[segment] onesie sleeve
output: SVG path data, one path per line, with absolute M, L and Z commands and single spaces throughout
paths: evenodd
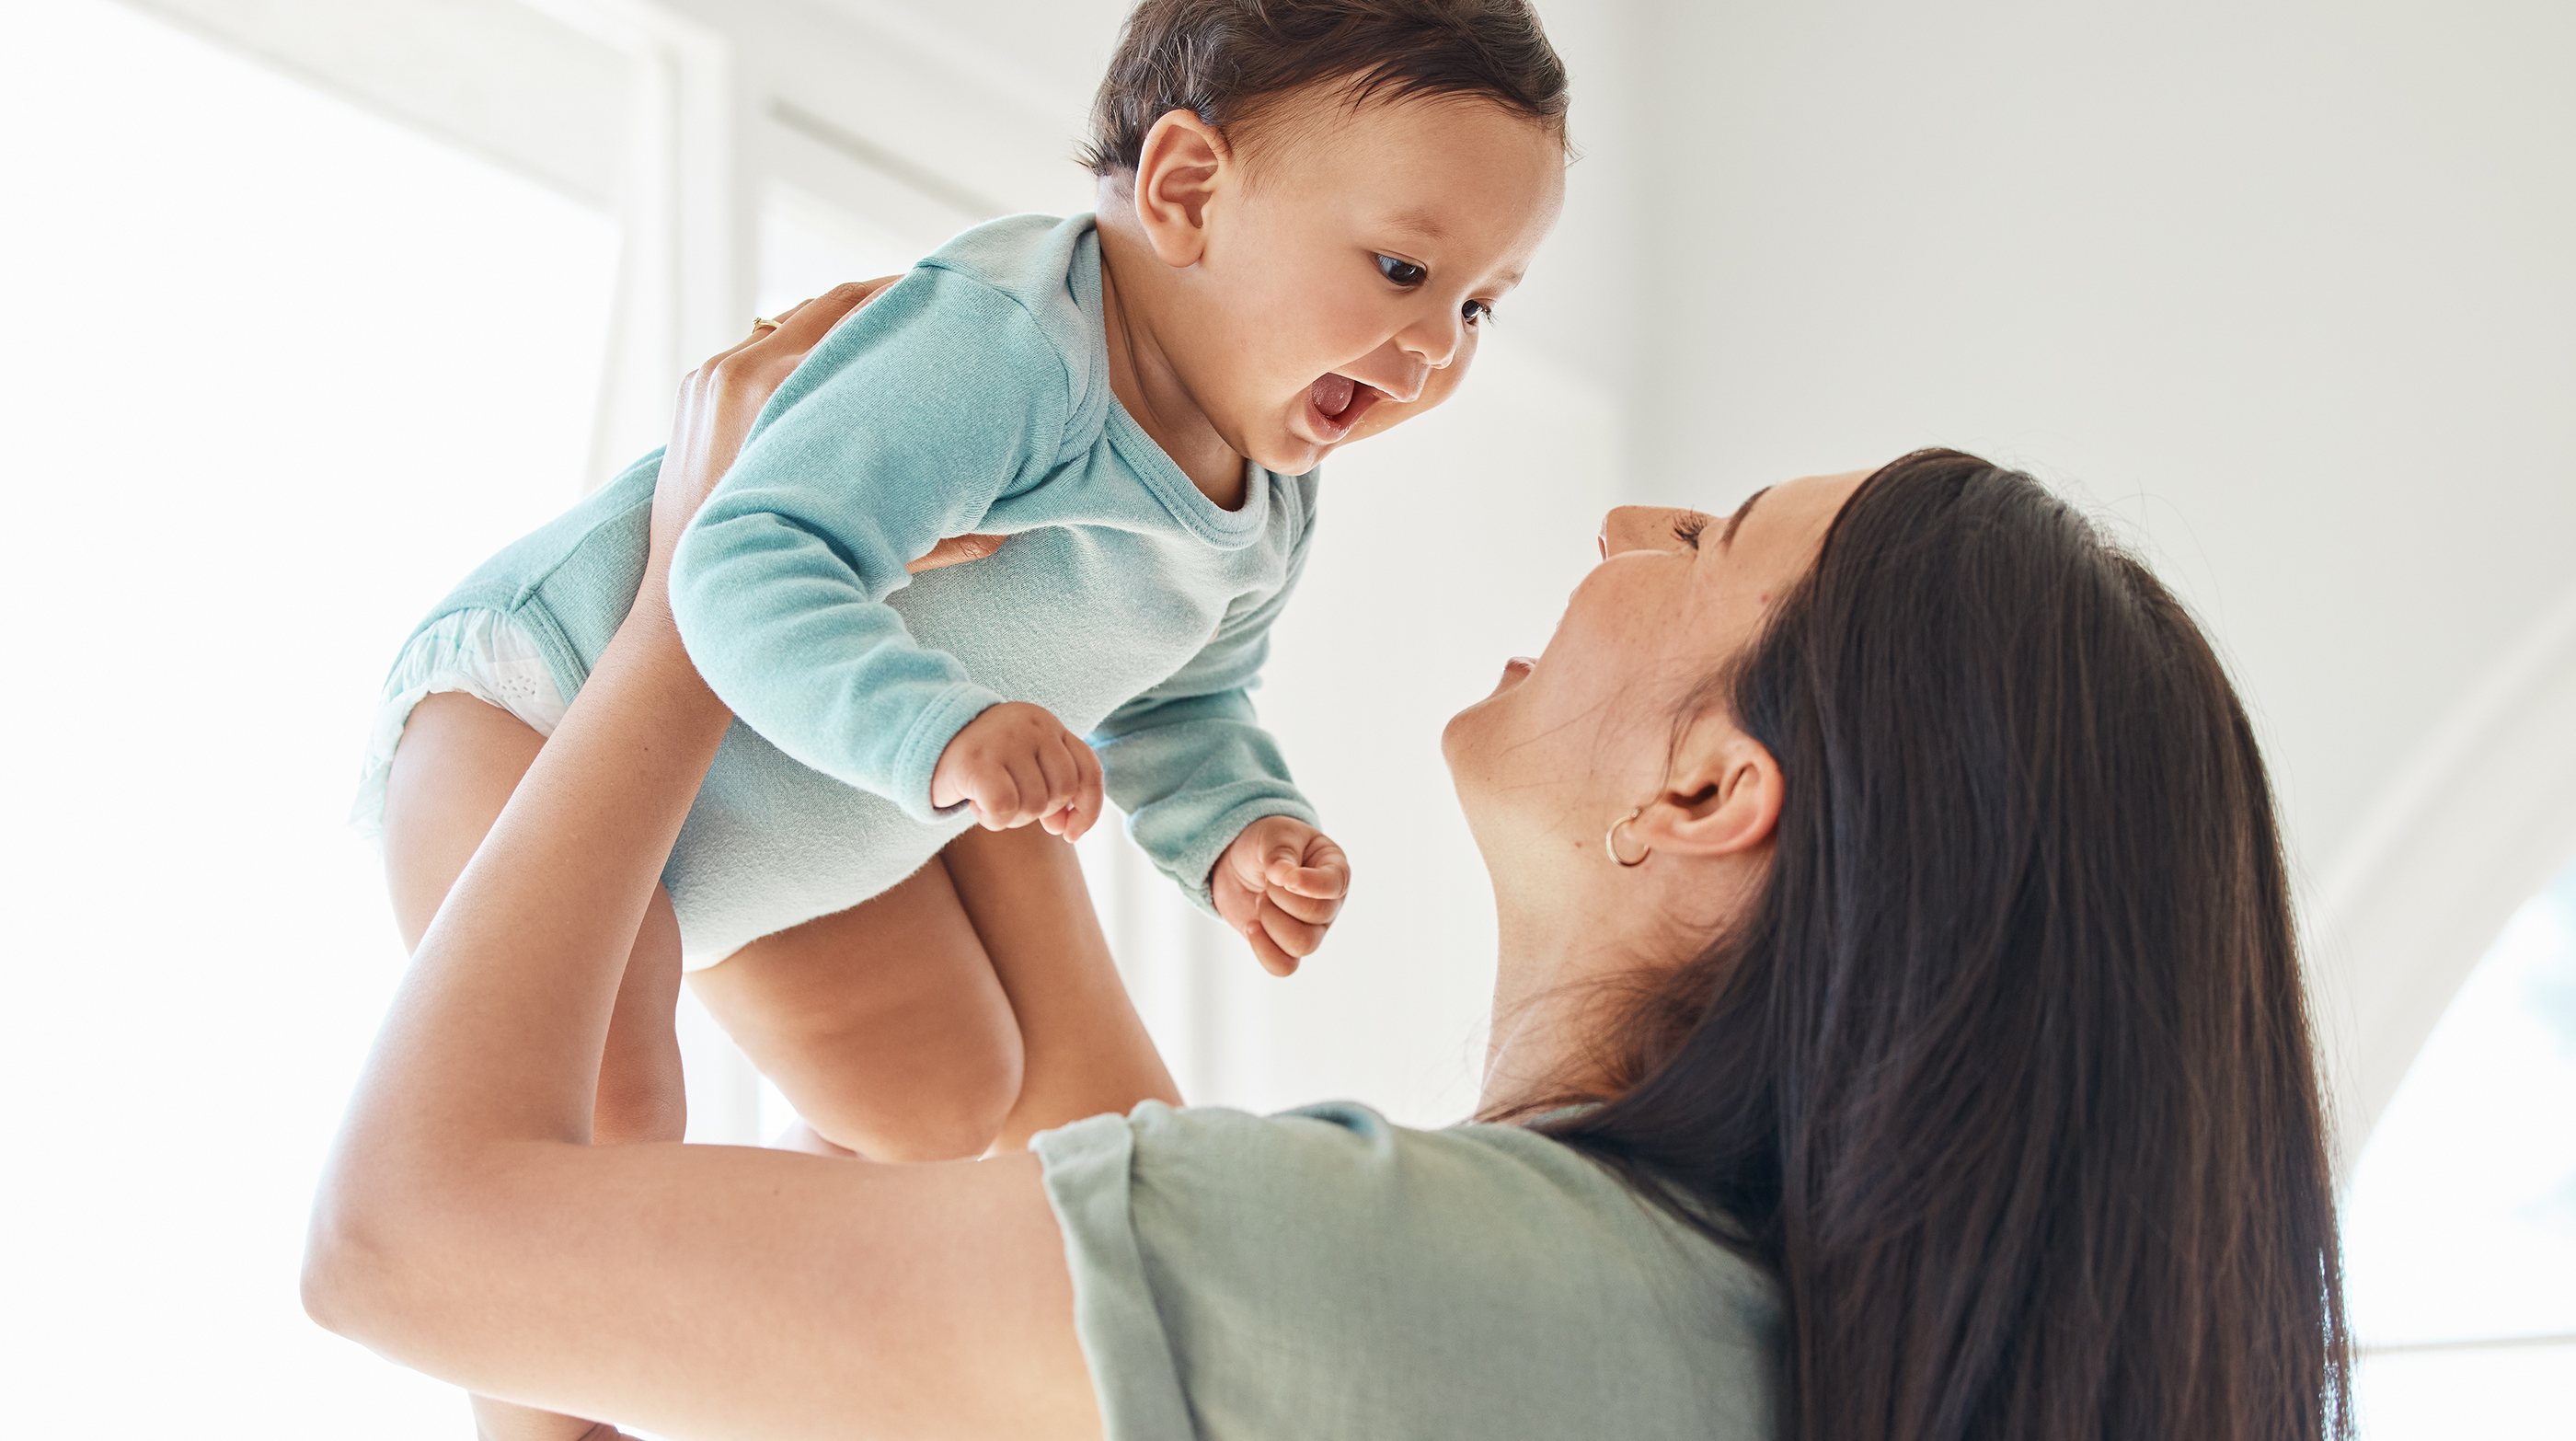
M 803 765 L 890 799 L 918 821 L 934 820 L 929 785 L 938 757 L 957 730 L 1002 697 L 971 680 L 955 657 L 919 646 L 885 598 L 908 582 L 905 566 L 944 537 L 973 531 L 996 500 L 1035 484 L 1058 462 L 1072 409 L 1072 382 L 1061 355 L 1018 301 L 973 279 L 925 265 L 850 319 L 815 349 L 760 414 L 736 462 L 685 532 L 672 560 L 671 605 L 690 656 L 717 695 L 763 737 Z
M 1320 827 L 1318 812 L 1294 784 L 1276 739 L 1259 724 L 1249 694 L 1267 657 L 1270 627 L 1285 606 L 1306 561 L 1310 511 L 1291 552 L 1286 577 L 1277 591 L 1239 599 L 1204 648 L 1168 680 L 1114 710 L 1088 738 L 1103 767 L 1108 798 L 1127 814 L 1130 837 L 1197 905 L 1213 914 L 1210 877 L 1219 856 L 1246 826 L 1267 815 L 1286 815 Z

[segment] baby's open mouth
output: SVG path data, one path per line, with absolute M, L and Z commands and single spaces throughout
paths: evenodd
M 1385 392 L 1342 375 L 1328 373 L 1314 382 L 1309 391 L 1310 422 L 1318 439 L 1328 444 L 1342 440 L 1377 401 L 1387 398 Z

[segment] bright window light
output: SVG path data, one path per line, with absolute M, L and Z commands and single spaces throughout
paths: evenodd
M 761 209 L 757 291 L 759 314 L 771 316 L 800 301 L 820 295 L 838 284 L 902 273 L 936 245 L 907 240 L 832 205 L 785 186 L 770 186 Z
M 2566 1388 L 2576 1367 L 2576 1094 L 2576 865 L 2515 914 L 2442 1018 L 2375 1131 L 2355 1174 L 2343 1221 L 2354 1335 L 2362 1348 L 2355 1410 L 2367 1441 L 2470 1441 L 2566 1434 Z
M 361 1058 L 403 963 L 371 849 L 343 824 L 378 684 L 405 631 L 472 563 L 574 499 L 586 457 L 614 276 L 616 234 L 606 217 L 104 0 L 53 0 L 0 16 L 0 158 L 11 216 L 0 236 L 0 418 L 10 452 L 0 596 L 11 621 L 0 927 L 12 995 L 0 1012 L 0 1077 L 15 1126 L 0 1285 L 13 1313 L 11 1434 L 463 1437 L 469 1427 L 459 1395 L 320 1330 L 300 1312 L 296 1279 L 311 1190 Z

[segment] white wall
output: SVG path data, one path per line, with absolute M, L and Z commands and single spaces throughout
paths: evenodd
M 2535 0 L 2374 9 L 2296 0 L 2105 9 L 1995 0 L 1948 6 L 1540 0 L 1577 83 L 1568 218 L 1503 316 L 1490 366 L 1456 408 L 1336 464 L 1318 556 L 1264 703 L 1297 745 L 1300 770 L 1380 857 L 1455 853 L 1460 838 L 1425 769 L 1452 661 L 1536 645 L 1568 561 L 1556 533 L 1614 494 L 1726 505 L 1759 483 L 1948 442 L 2027 466 L 2113 518 L 2209 622 L 2265 730 L 2318 943 L 2320 982 L 2356 1137 L 2387 1095 L 2443 1000 L 2507 914 L 2576 844 L 2576 774 L 2550 739 L 2576 722 L 2576 625 L 2568 537 L 2576 334 L 2576 103 L 2560 72 L 2576 44 L 2576 10 Z M 1080 207 L 1089 183 L 1067 160 L 1123 6 L 1118 0 L 535 0 L 552 24 L 595 37 L 684 34 L 683 88 L 719 115 L 720 153 L 677 167 L 736 217 L 644 278 L 655 295 L 697 275 L 653 345 L 629 352 L 603 455 L 652 439 L 670 368 L 751 294 L 751 213 L 782 185 L 917 242 L 998 209 Z M 1420 943 L 1412 918 L 1466 908 L 1442 933 L 1463 938 L 1487 923 L 1463 888 L 1403 884 L 1403 919 L 1370 911 L 1371 881 L 1415 863 L 1363 858 L 1362 906 L 1335 937 L 1327 971 L 1379 978 L 1349 995 L 1314 977 L 1229 1011 L 1202 1093 L 1251 1099 L 1345 1090 L 1436 1110 L 1458 1094 L 1441 1061 L 1394 1060 L 1397 1034 L 1448 1037 L 1481 966 Z M 579 107 L 516 74 L 469 85 L 476 42 L 457 19 L 509 1 L 387 0 L 448 78 L 430 85 L 386 69 L 353 31 L 308 53 L 276 39 L 314 6 L 278 0 L 137 0 L 251 35 L 252 47 L 584 198 L 633 188 L 634 154 L 601 175 L 596 112 L 617 87 L 584 61 Z M 1421 645 L 1376 636 L 1419 595 L 1473 593 L 1496 573 L 1432 550 L 1384 567 L 1372 525 L 1451 525 L 1486 516 L 1535 580 L 1503 605 L 1433 608 Z M 1369 739 L 1300 708 L 1346 682 L 1326 659 L 1348 643 L 1404 692 Z M 1296 997 L 1330 992 L 1389 1028 L 1363 1045 Z
M 1506 657 L 1542 650 L 1569 593 L 1594 561 L 1599 518 L 1618 493 L 1616 408 L 1534 342 L 1505 327 L 1488 339 L 1467 387 L 1441 411 L 1337 457 L 1327 469 L 1318 539 L 1297 599 L 1279 625 L 1258 706 L 1354 867 L 1353 897 L 1322 951 L 1289 981 L 1270 980 L 1229 936 L 1202 959 L 1212 978 L 1211 1021 L 1226 1048 L 1197 1077 L 1209 1098 L 1271 1110 L 1329 1097 L 1361 1098 L 1412 1124 L 1445 1124 L 1466 1117 L 1474 1103 L 1494 961 L 1493 895 L 1456 804 L 1438 746 L 1446 718 L 1493 689 Z
M 2409 850 L 2399 785 L 2521 643 L 2516 704 L 2488 708 L 2496 724 L 2531 713 L 2552 674 L 2576 674 L 2576 650 L 2532 639 L 2550 606 L 2575 589 L 2576 481 L 2576 88 L 2565 83 L 2576 10 L 2541 0 L 2393 7 L 2264 0 L 2097 7 L 1996 0 L 1928 7 L 1882 3 L 1666 4 L 1631 6 L 1647 145 L 1631 162 L 1641 190 L 1641 403 L 1631 413 L 1635 482 L 1646 493 L 1722 501 L 1778 475 L 1878 462 L 1919 444 L 1955 444 L 2026 466 L 2116 518 L 2219 638 L 2264 733 L 2300 874 L 2317 894 L 2321 996 L 2344 1043 L 2350 1124 L 2366 1125 L 2458 976 L 2576 841 L 2576 781 L 2522 769 L 2515 816 L 2478 808 L 2453 828 L 2463 838 L 2511 829 L 2518 850 L 2435 874 L 2457 843 Z M 2393 912 L 2440 920 L 2394 950 L 2376 945 Z M 2416 805 L 2462 788 L 2454 770 L 2414 785 Z M 2397 972 L 2434 978 L 2395 996 Z M 2354 931 L 2363 899 L 2383 913 Z

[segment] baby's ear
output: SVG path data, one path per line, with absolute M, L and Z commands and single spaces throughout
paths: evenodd
M 1769 749 L 1722 714 L 1711 714 L 1694 723 L 1676 748 L 1666 787 L 1629 827 L 1639 840 L 1667 853 L 1718 856 L 1746 852 L 1768 843 L 1775 835 L 1784 797 L 1784 779 Z
M 1188 108 L 1176 108 L 1159 118 L 1143 140 L 1131 191 L 1135 215 L 1159 260 L 1178 269 L 1197 264 L 1205 252 L 1208 205 L 1228 178 L 1235 159 L 1223 136 Z

